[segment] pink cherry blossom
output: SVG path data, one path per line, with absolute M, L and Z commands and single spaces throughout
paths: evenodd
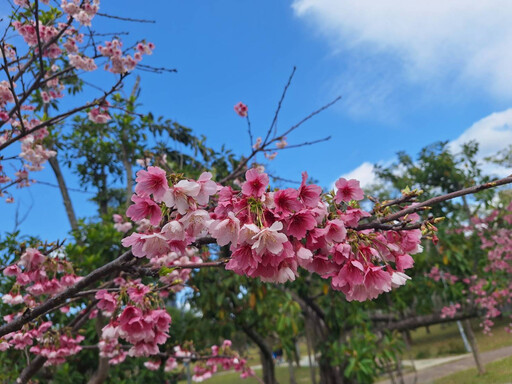
M 97 307 L 102 310 L 108 312 L 114 312 L 115 309 L 117 305 L 117 299 L 116 295 L 111 294 L 106 291 L 108 290 L 103 289 L 101 290 L 100 290 L 95 294 L 95 298 L 99 300 Z
M 180 214 L 184 215 L 193 207 L 195 203 L 194 197 L 198 196 L 201 189 L 201 185 L 195 181 L 181 180 L 175 185 L 166 192 L 162 199 L 168 208 L 172 208 L 176 207 L 176 208 Z
M 258 171 L 258 170 L 253 168 L 247 171 L 245 175 L 246 177 L 246 182 L 242 186 L 242 193 L 247 196 L 260 197 L 262 196 L 269 183 L 269 179 L 267 175 Z
M 276 222 L 270 227 L 264 228 L 258 233 L 253 237 L 254 243 L 252 247 L 256 252 L 257 254 L 261 254 L 264 252 L 269 252 L 275 254 L 280 253 L 283 249 L 283 243 L 288 241 L 287 235 L 277 232 L 283 229 L 283 224 L 280 222 Z
M 150 223 L 155 226 L 159 224 L 161 220 L 162 216 L 161 210 L 159 205 L 149 198 L 143 198 L 136 195 L 133 195 L 131 199 L 135 204 L 131 205 L 126 212 L 127 216 L 136 221 L 149 217 Z
M 144 361 L 144 365 L 147 369 L 152 370 L 158 370 L 161 364 L 161 361 L 159 360 L 150 360 L 145 362 Z
M 166 172 L 162 169 L 158 167 L 154 166 L 149 166 L 147 171 L 143 170 L 138 171 L 136 180 L 137 184 L 135 190 L 138 196 L 143 197 L 149 197 L 152 193 L 153 199 L 157 202 L 161 202 L 165 194 L 169 188 L 168 182 L 166 176 Z
M 233 245 L 237 245 L 240 228 L 240 222 L 238 218 L 236 218 L 233 212 L 229 212 L 228 217 L 224 220 L 217 220 L 213 222 L 210 226 L 210 232 L 213 237 L 217 240 L 217 244 L 221 246 L 227 245 L 230 241 Z
M 364 196 L 364 192 L 360 187 L 359 181 L 353 179 L 347 180 L 343 178 L 339 178 L 335 183 L 337 190 L 335 198 L 336 203 L 347 202 L 354 200 L 362 200 Z
M 241 117 L 246 117 L 248 113 L 248 107 L 244 104 L 242 102 L 238 102 L 234 107 L 235 112 Z

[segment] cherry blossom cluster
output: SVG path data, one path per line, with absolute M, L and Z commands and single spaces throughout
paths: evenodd
M 64 96 L 66 87 L 63 81 L 73 69 L 92 71 L 97 69 L 94 57 L 89 57 L 85 53 L 91 43 L 84 44 L 84 34 L 79 32 L 81 27 L 90 25 L 99 8 L 99 0 L 62 0 L 60 14 L 54 7 L 44 11 L 55 16 L 53 20 L 43 22 L 35 18 L 32 12 L 34 8 L 28 0 L 17 0 L 14 4 L 23 8 L 17 12 L 11 24 L 13 29 L 22 37 L 26 45 L 15 46 L 2 42 L 2 50 L 7 61 L 6 75 L 0 82 L 0 145 L 10 145 L 18 136 L 22 146 L 20 156 L 14 160 L 26 160 L 27 164 L 17 177 L 7 176 L 5 172 L 7 168 L 0 164 L 0 197 L 6 192 L 3 188 L 15 183 L 19 186 L 29 186 L 29 178 L 25 171 L 37 171 L 42 169 L 42 164 L 50 157 L 55 155 L 54 151 L 46 149 L 43 140 L 47 133 L 44 127 L 45 122 L 38 119 L 36 112 L 44 105 L 49 106 L 51 102 Z M 154 48 L 153 43 L 137 43 L 133 49 L 133 57 L 122 52 L 122 43 L 118 40 L 106 43 L 106 47 L 99 47 L 101 55 L 108 58 L 109 62 L 106 66 L 109 71 L 122 74 L 134 69 L 144 55 L 151 54 Z M 88 113 L 90 120 L 99 124 L 107 123 L 111 118 L 108 112 L 108 102 L 101 105 L 92 107 Z M 8 194 L 6 202 L 14 201 L 12 194 Z M 38 86 L 28 88 L 23 85 L 33 83 Z M 49 5 L 47 1 L 39 1 L 39 5 Z M 37 58 L 41 53 L 41 60 L 30 59 Z
M 34 47 L 38 45 L 38 33 L 41 43 L 48 43 L 58 35 L 58 29 L 53 26 L 48 26 L 41 23 L 39 25 L 39 30 L 37 30 L 35 21 L 31 21 L 27 23 L 23 23 L 19 21 L 13 21 L 12 25 L 18 33 L 22 36 L 24 40 L 30 47 Z M 55 59 L 61 55 L 62 51 L 56 43 L 53 43 L 43 52 L 43 56 Z
M 38 249 L 28 247 L 17 262 L 8 266 L 3 270 L 3 274 L 8 277 L 14 277 L 15 281 L 10 293 L 15 301 L 7 304 L 16 304 L 20 303 L 19 297 L 22 291 L 25 291 L 22 302 L 30 308 L 34 306 L 36 298 L 45 295 L 54 295 L 60 292 L 79 281 L 81 277 L 74 275 L 72 265 L 63 258 L 58 256 L 54 257 L 47 256 L 41 253 Z M 7 300 L 3 298 L 4 302 Z
M 146 44 L 142 43 L 137 44 L 135 52 L 133 56 L 129 55 L 123 55 L 122 46 L 122 42 L 116 39 L 105 42 L 105 46 L 98 46 L 99 52 L 105 57 L 109 58 L 110 62 L 105 65 L 105 69 L 113 73 L 121 74 L 132 71 L 141 60 L 144 54 L 148 55 L 152 54 L 154 47 L 153 43 Z
M 211 378 L 213 374 L 217 372 L 220 366 L 224 370 L 234 370 L 237 372 L 241 372 L 240 378 L 247 378 L 254 375 L 254 373 L 248 365 L 246 360 L 239 357 L 238 354 L 231 350 L 231 346 L 232 344 L 230 340 L 225 340 L 221 346 L 215 345 L 211 347 L 212 353 L 212 357 L 204 362 L 200 362 L 194 366 L 194 374 L 192 379 L 199 382 Z
M 234 109 L 237 114 L 241 117 L 247 117 L 248 113 L 248 107 L 244 103 L 240 102 L 236 104 L 235 103 Z
M 21 147 L 22 151 L 19 155 L 19 157 L 25 160 L 24 167 L 29 171 L 38 171 L 43 169 L 42 165 L 50 158 L 56 156 L 56 151 L 46 149 L 43 145 L 43 139 L 48 135 L 48 131 L 45 129 L 41 129 L 33 134 L 27 136 L 21 140 Z
M 125 220 L 122 216 L 118 214 L 114 214 L 113 217 L 114 224 L 114 228 L 119 232 L 124 233 L 128 232 L 132 227 L 133 226 L 131 222 Z
M 448 318 L 446 317 L 454 318 L 458 310 L 460 310 L 461 306 L 459 303 L 455 303 L 448 306 L 443 307 L 441 311 L 441 318 Z
M 62 364 L 68 356 L 75 355 L 81 351 L 80 342 L 84 340 L 82 335 L 72 336 L 70 332 L 53 329 L 51 321 L 46 321 L 39 325 L 34 326 L 30 329 L 29 325 L 25 326 L 22 330 L 6 334 L 0 341 L 0 351 L 4 351 L 10 348 L 17 350 L 22 350 L 29 347 L 29 351 L 37 355 L 41 355 L 47 359 L 45 363 L 45 366 Z M 8 315 L 3 317 L 7 321 L 12 320 L 13 315 Z
M 14 181 L 5 173 L 3 165 L 0 162 L 0 184 L 14 183 L 18 188 L 27 187 L 34 181 L 29 179 L 29 171 L 39 171 L 43 168 L 43 164 L 50 158 L 55 156 L 57 152 L 45 148 L 43 141 L 48 134 L 47 129 L 41 129 L 32 134 L 26 135 L 21 141 L 21 152 L 18 157 L 23 160 L 23 168 L 15 172 L 15 177 Z M 30 126 L 37 124 L 38 120 L 29 121 L 25 121 L 25 126 Z M 8 195 L 6 202 L 14 202 L 12 195 Z M 0 137 L 0 145 L 8 136 L 4 135 Z M 0 190 L 0 196 L 4 196 L 4 191 Z
M 459 279 L 458 277 L 446 271 L 442 271 L 436 266 L 435 266 L 431 268 L 430 272 L 426 274 L 427 277 L 432 279 L 436 282 L 443 281 L 449 284 L 455 284 Z
M 83 0 L 73 0 L 69 1 L 65 0 L 62 0 L 61 5 L 62 10 L 67 14 L 77 20 L 82 25 L 87 26 L 91 26 L 91 21 L 98 11 L 99 9 L 99 0 L 93 0 L 92 2 L 89 0 L 81 1 Z
M 184 346 L 174 346 L 174 355 L 169 357 L 164 364 L 164 372 L 170 372 L 178 368 L 178 359 L 185 363 L 189 364 L 193 361 L 197 361 L 194 366 L 192 380 L 196 382 L 201 382 L 210 378 L 220 369 L 227 370 L 233 370 L 241 373 L 240 378 L 246 378 L 254 376 L 254 371 L 247 365 L 247 361 L 239 356 L 236 352 L 231 349 L 232 344 L 230 340 L 225 340 L 221 346 L 213 345 L 211 348 L 211 355 L 207 356 L 202 356 L 195 351 L 192 344 L 188 343 Z M 144 363 L 145 367 L 150 370 L 158 370 L 161 365 L 161 360 L 149 360 Z
M 458 228 L 453 232 L 469 236 L 476 233 L 481 241 L 481 248 L 487 252 L 485 263 L 481 271 L 474 275 L 461 278 L 442 270 L 434 266 L 426 276 L 437 282 L 442 281 L 452 285 L 461 280 L 465 287 L 461 294 L 468 292 L 470 296 L 467 300 L 468 305 L 475 305 L 484 312 L 481 325 L 485 334 L 490 334 L 494 324 L 493 320 L 502 314 L 502 307 L 512 304 L 512 284 L 509 277 L 512 272 L 512 222 L 512 203 L 504 211 L 494 210 L 484 217 L 473 217 L 470 224 Z M 455 313 L 455 309 L 452 305 L 442 309 L 443 314 L 450 317 Z
M 106 102 L 101 105 L 91 109 L 88 113 L 88 119 L 97 124 L 104 124 L 111 120 L 111 116 L 108 112 L 108 103 Z
M 111 317 L 110 322 L 103 329 L 100 344 L 100 352 L 102 356 L 109 357 L 113 365 L 122 362 L 127 355 L 134 356 L 145 356 L 154 355 L 159 353 L 158 345 L 164 344 L 169 337 L 168 333 L 171 320 L 170 315 L 163 309 L 158 309 L 161 303 L 157 292 L 150 287 L 143 284 L 139 280 L 127 281 L 122 278 L 118 278 L 114 281 L 119 287 L 119 293 L 109 291 L 105 289 L 99 290 L 95 296 L 99 301 L 97 306 L 107 316 Z M 118 339 L 122 339 L 131 344 L 131 348 L 126 353 Z
M 62 364 L 68 356 L 74 355 L 81 351 L 80 342 L 84 340 L 84 337 L 80 335 L 74 337 L 68 334 L 62 333 L 51 329 L 53 322 L 47 321 L 38 326 L 26 331 L 13 332 L 4 336 L 3 340 L 0 340 L 0 350 L 4 351 L 12 347 L 13 349 L 22 350 L 30 346 L 29 351 L 37 355 L 40 355 L 46 358 L 45 366 Z
M 137 173 L 135 193 L 126 214 L 135 221 L 147 218 L 154 227 L 143 233 L 135 232 L 123 240 L 123 246 L 130 246 L 135 257 L 157 258 L 172 251 L 183 254 L 186 247 L 193 244 L 200 236 L 211 235 L 219 246 L 230 246 L 231 257 L 225 268 L 240 274 L 270 282 L 282 283 L 296 279 L 299 266 L 330 280 L 332 288 L 344 292 L 348 300 L 364 301 L 405 283 L 410 278 L 403 272 L 414 264 L 411 255 L 420 251 L 421 230 L 417 229 L 399 231 L 357 230 L 358 223 L 371 214 L 358 207 L 357 201 L 362 200 L 364 195 L 357 181 L 340 178 L 336 183 L 336 193 L 323 194 L 319 186 L 306 184 L 307 174 L 303 173 L 303 181 L 298 189 L 269 190 L 269 177 L 257 169 L 249 169 L 240 190 L 234 190 L 229 186 L 220 186 L 213 182 L 209 173 L 204 173 L 196 180 L 181 179 L 176 175 L 167 176 L 165 171 L 158 167 L 150 167 Z M 409 216 L 408 220 L 418 218 Z
M 45 86 L 40 89 L 40 94 L 43 104 L 48 104 L 53 100 L 62 98 L 64 96 L 62 91 L 66 88 L 60 81 L 59 76 L 55 75 L 59 73 L 60 67 L 54 64 L 51 68 L 52 69 L 45 74 Z
M 23 314 L 22 308 L 32 309 L 48 297 L 56 295 L 79 281 L 81 277 L 74 275 L 72 265 L 60 255 L 46 256 L 37 249 L 33 248 L 27 248 L 18 261 L 4 268 L 3 275 L 9 278 L 14 278 L 14 283 L 10 291 L 2 296 L 3 302 L 14 307 L 16 311 L 3 317 L 6 322 L 10 322 Z M 47 365 L 61 364 L 65 357 L 79 352 L 80 348 L 78 345 L 82 338 L 51 329 L 52 322 L 45 322 L 39 326 L 32 324 L 26 324 L 22 330 L 5 335 L 1 348 L 5 349 L 11 346 L 15 349 L 22 349 L 36 343 L 29 351 L 48 358 Z M 69 310 L 69 305 L 61 307 L 61 311 L 65 313 Z

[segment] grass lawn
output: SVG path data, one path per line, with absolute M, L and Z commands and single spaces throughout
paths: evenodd
M 445 325 L 435 325 L 430 327 L 430 333 L 427 333 L 425 327 L 423 327 L 411 332 L 413 343 L 411 347 L 411 356 L 416 359 L 438 357 L 456 354 L 462 354 L 466 352 L 456 324 L 450 323 Z M 476 336 L 480 351 L 483 352 L 500 348 L 505 346 L 512 345 L 512 335 L 507 333 L 504 329 L 504 325 L 508 324 L 508 321 L 504 320 L 496 323 L 492 330 L 493 336 L 484 335 L 479 326 L 479 321 L 477 320 L 472 322 L 474 332 Z M 409 358 L 406 353 L 405 358 Z
M 260 384 L 255 378 L 240 379 L 240 375 L 236 373 L 220 373 L 207 380 L 207 384 Z M 295 374 L 296 382 L 302 384 L 311 384 L 309 368 L 300 367 L 302 368 L 295 369 Z M 282 365 L 277 367 L 276 368 L 276 378 L 281 383 L 289 383 L 289 370 L 287 365 Z M 256 375 L 261 378 L 262 372 L 261 370 L 256 370 Z M 186 380 L 179 383 L 182 384 L 186 383 Z M 316 371 L 318 377 L 318 368 Z
M 414 359 L 429 358 L 466 353 L 459 331 L 455 323 L 441 325 L 430 326 L 430 333 L 423 327 L 411 332 L 413 343 L 411 347 L 411 354 Z M 436 382 L 440 384 L 457 383 L 512 383 L 512 357 L 487 365 L 489 373 L 480 377 L 476 375 L 476 370 L 470 370 L 449 376 L 449 378 Z M 497 349 L 505 346 L 512 345 L 512 335 L 505 332 L 503 326 L 509 323 L 505 320 L 495 324 L 492 336 L 484 335 L 478 325 L 479 321 L 475 320 L 472 324 L 481 352 Z M 213 384 L 228 384 L 235 383 L 258 384 L 258 380 L 252 379 L 241 380 L 238 373 L 220 372 L 207 382 Z M 296 382 L 302 384 L 307 384 L 311 383 L 309 368 L 305 367 L 295 370 Z M 289 371 L 286 363 L 276 367 L 276 376 L 279 382 L 284 383 L 289 382 Z M 260 361 L 259 353 L 257 348 L 251 347 L 246 354 L 250 366 L 259 365 Z M 301 340 L 298 345 L 302 357 L 307 356 L 305 340 Z M 256 370 L 256 374 L 261 377 L 261 370 Z M 186 384 L 186 380 L 179 383 Z M 404 358 L 409 358 L 405 353 Z
M 436 381 L 435 384 L 503 384 L 512 382 L 512 356 L 502 360 L 496 361 L 486 365 L 486 374 L 479 377 L 475 368 L 456 373 Z

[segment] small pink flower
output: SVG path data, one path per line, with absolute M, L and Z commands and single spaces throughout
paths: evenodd
M 213 237 L 217 240 L 217 244 L 221 246 L 227 245 L 230 241 L 233 245 L 237 245 L 240 228 L 240 222 L 238 218 L 236 218 L 233 212 L 229 212 L 228 217 L 224 220 L 215 220 L 210 226 L 210 232 Z
M 285 243 L 289 240 L 285 234 L 278 232 L 284 228 L 282 222 L 277 221 L 270 226 L 272 227 L 264 228 L 257 234 L 253 238 L 255 241 L 252 247 L 256 252 L 259 255 L 267 251 L 273 254 L 279 254 L 283 249 L 283 243 Z
M 325 227 L 326 233 L 325 238 L 327 242 L 341 242 L 345 240 L 347 231 L 342 220 L 336 219 L 327 222 Z
M 144 242 L 142 249 L 142 251 L 146 257 L 151 258 L 156 257 L 162 255 L 166 253 L 170 250 L 167 238 L 161 233 L 155 232 L 154 233 L 142 235 L 141 238 Z M 133 247 L 132 250 L 133 253 Z
M 141 304 L 144 302 L 145 295 L 150 292 L 149 288 L 143 284 L 137 284 L 127 289 L 127 292 L 131 300 L 136 303 Z
M 298 199 L 298 191 L 291 188 L 286 189 L 277 191 L 273 195 L 275 207 L 275 211 L 284 215 L 287 215 L 298 211 L 302 208 L 302 204 Z
M 332 283 L 333 287 L 340 288 L 347 286 L 352 286 L 361 284 L 364 280 L 364 267 L 358 260 L 353 260 L 346 263 L 340 270 L 337 276 L 332 278 Z
M 141 197 L 149 197 L 150 194 L 153 194 L 153 197 L 156 202 L 161 202 L 164 195 L 169 188 L 168 182 L 166 176 L 166 172 L 162 169 L 158 167 L 154 166 L 150 166 L 147 171 L 143 170 L 138 171 L 136 180 L 137 184 L 135 188 L 135 192 Z
M 181 180 L 175 185 L 166 192 L 162 199 L 167 206 L 167 207 L 172 208 L 176 207 L 176 208 L 180 214 L 185 215 L 195 204 L 194 198 L 198 196 L 201 190 L 201 185 L 195 181 Z
M 158 370 L 161 364 L 161 361 L 157 360 L 152 360 L 144 362 L 144 365 L 147 369 L 152 370 Z
M 336 203 L 340 203 L 343 201 L 348 202 L 352 200 L 362 200 L 364 196 L 364 192 L 360 187 L 360 182 L 354 179 L 347 180 L 343 178 L 341 178 L 336 181 L 335 185 L 337 190 L 335 198 Z
M 315 219 L 313 215 L 309 210 L 303 210 L 290 217 L 288 222 L 287 231 L 288 235 L 292 235 L 299 240 L 303 239 L 306 235 L 306 232 L 315 228 L 317 224 Z
M 157 226 L 160 222 L 162 217 L 161 209 L 154 201 L 149 198 L 143 198 L 136 195 L 133 195 L 131 199 L 135 204 L 131 205 L 126 212 L 127 216 L 131 218 L 134 221 L 138 221 L 145 218 L 149 216 L 150 218 L 150 222 L 153 226 Z
M 245 175 L 246 177 L 246 182 L 242 186 L 242 193 L 247 196 L 261 197 L 265 191 L 268 185 L 269 181 L 268 175 L 264 173 L 260 173 L 257 169 L 253 168 L 247 171 Z
M 95 298 L 99 300 L 97 307 L 102 310 L 108 312 L 114 312 L 115 309 L 117 305 L 117 299 L 116 295 L 111 294 L 106 291 L 108 290 L 103 289 L 101 290 L 100 290 L 96 293 Z
M 39 267 L 47 258 L 36 249 L 32 248 L 28 248 L 22 255 L 18 263 L 20 266 L 24 266 L 27 270 L 35 269 Z
M 172 357 L 169 357 L 165 363 L 164 372 L 170 372 L 178 367 L 178 365 L 176 359 Z
M 209 197 L 216 194 L 217 190 L 217 184 L 211 180 L 212 176 L 211 172 L 203 172 L 200 176 L 198 180 L 197 180 L 201 187 L 199 193 L 195 199 L 199 205 L 208 205 Z
M 280 149 L 284 149 L 284 148 L 289 145 L 288 144 L 286 140 L 287 139 L 286 137 L 282 137 L 280 141 L 276 142 L 276 147 Z
M 248 107 L 244 104 L 242 102 L 238 102 L 234 107 L 235 112 L 241 117 L 247 117 L 248 113 Z
M 3 270 L 3 274 L 6 276 L 16 276 L 21 272 L 20 268 L 16 265 L 10 265 Z
M 307 172 L 302 172 L 302 180 L 301 185 L 299 189 L 299 198 L 307 208 L 313 208 L 317 207 L 319 200 L 320 202 L 320 197 L 322 190 L 320 186 L 312 184 L 306 185 L 307 178 L 308 176 Z

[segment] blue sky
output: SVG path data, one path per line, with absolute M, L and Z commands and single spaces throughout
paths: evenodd
M 120 16 L 154 19 L 157 24 L 131 24 L 98 17 L 94 24 L 97 31 L 130 31 L 129 41 L 142 37 L 156 44 L 156 51 L 143 63 L 177 69 L 178 73 L 159 75 L 142 73 L 142 101 L 144 110 L 173 119 L 207 136 L 209 145 L 218 148 L 223 144 L 241 154 L 250 152 L 245 122 L 233 112 L 233 105 L 239 101 L 247 103 L 256 136 L 264 134 L 271 121 L 283 87 L 293 67 L 298 68 L 283 107 L 278 127 L 283 130 L 340 94 L 343 98 L 339 103 L 306 124 L 287 139 L 290 144 L 332 136 L 329 142 L 280 153 L 268 168 L 285 178 L 298 180 L 305 169 L 326 188 L 341 175 L 352 175 L 366 183 L 372 179 L 371 163 L 390 161 L 400 149 L 414 154 L 425 145 L 438 140 L 450 140 L 455 146 L 468 139 L 480 140 L 486 156 L 512 142 L 512 112 L 507 110 L 512 102 L 512 4 L 505 1 L 484 2 L 455 0 L 449 2 L 437 0 L 409 2 L 395 0 L 354 2 L 345 0 L 247 1 L 201 1 L 153 0 L 145 5 L 139 1 L 126 0 L 101 3 L 101 11 Z M 23 233 L 40 235 L 50 240 L 66 237 L 68 226 L 58 190 L 41 184 L 16 193 L 22 214 L 32 205 L 28 218 L 21 226 Z M 92 207 L 87 201 L 87 194 L 71 192 L 79 217 L 90 216 Z M 16 205 L 3 205 L 0 226 L 2 232 L 11 230 Z M 34 178 L 54 183 L 51 172 L 43 171 Z M 68 186 L 82 189 L 75 177 L 68 175 Z

